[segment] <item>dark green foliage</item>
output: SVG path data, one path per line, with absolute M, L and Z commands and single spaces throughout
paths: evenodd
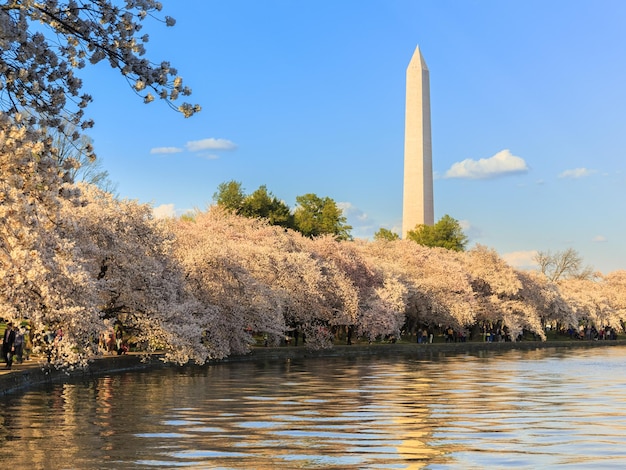
M 407 239 L 414 241 L 419 244 L 431 247 L 441 247 L 456 251 L 464 251 L 468 240 L 461 227 L 458 221 L 448 215 L 444 215 L 439 221 L 432 226 L 426 225 L 417 225 L 415 229 L 407 233 Z
M 340 240 L 347 240 L 351 238 L 350 234 L 351 226 L 347 225 L 347 220 L 342 211 L 337 205 L 334 200 L 328 197 L 321 198 L 311 193 L 295 198 L 298 205 L 294 213 L 294 217 L 296 229 L 306 236 L 313 237 L 324 235 L 333 235 Z
M 250 195 L 244 198 L 241 209 L 239 213 L 244 216 L 252 218 L 263 218 L 268 220 L 271 225 L 278 225 L 287 228 L 293 228 L 294 223 L 292 214 L 289 207 L 270 192 L 268 192 L 266 186 L 262 185 L 254 192 Z
M 266 186 L 262 185 L 250 195 L 246 195 L 241 183 L 233 180 L 219 185 L 217 190 L 213 197 L 217 205 L 227 209 L 239 215 L 251 218 L 262 218 L 268 220 L 270 224 L 293 229 L 300 232 L 306 236 L 313 237 L 323 235 L 332 235 L 341 240 L 349 240 L 352 227 L 347 224 L 347 220 L 343 213 L 334 200 L 328 197 L 321 198 L 311 193 L 296 197 L 297 206 L 293 213 L 288 205 L 268 191 Z
M 213 196 L 214 201 L 221 207 L 222 207 L 237 213 L 241 211 L 245 197 L 241 183 L 233 180 L 222 183 L 218 186 L 217 191 Z
M 381 227 L 374 235 L 374 239 L 377 240 L 384 240 L 391 241 L 396 240 L 400 238 L 398 234 L 388 229 L 384 228 Z

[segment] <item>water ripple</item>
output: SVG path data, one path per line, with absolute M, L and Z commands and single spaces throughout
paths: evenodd
M 255 468 L 352 469 L 543 468 L 626 467 L 626 380 L 620 372 L 626 359 L 626 348 L 614 347 L 590 350 L 507 352 L 452 355 L 433 360 L 361 358 L 333 358 L 297 360 L 273 364 L 229 364 L 192 371 L 165 370 L 101 378 L 95 382 L 59 385 L 13 398 L 0 410 L 0 463 L 17 468 L 62 468 L 67 465 L 49 460 L 63 448 L 63 460 L 74 468 L 183 468 L 224 469 Z

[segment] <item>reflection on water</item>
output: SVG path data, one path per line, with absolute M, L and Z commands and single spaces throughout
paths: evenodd
M 320 468 L 329 469 L 372 468 L 383 469 L 591 467 L 626 467 L 626 379 L 623 373 L 626 347 L 609 347 L 566 351 L 546 350 L 450 355 L 428 361 L 406 358 L 331 358 L 294 360 L 285 362 L 225 364 L 198 370 L 163 370 L 104 377 L 92 383 L 66 384 L 5 399 L 0 415 L 0 465 L 13 468 Z

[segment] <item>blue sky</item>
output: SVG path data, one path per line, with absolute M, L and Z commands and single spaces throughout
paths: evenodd
M 174 29 L 153 22 L 145 26 L 150 36 L 147 57 L 156 62 L 169 59 L 193 91 L 191 101 L 203 106 L 203 112 L 187 120 L 158 101 L 145 106 L 123 79 L 103 63 L 82 73 L 85 88 L 95 97 L 87 112 L 97 123 L 91 133 L 98 154 L 121 196 L 153 204 L 161 212 L 207 208 L 219 182 L 239 180 L 248 194 L 263 185 L 293 208 L 297 195 L 313 192 L 342 204 L 355 237 L 370 238 L 381 226 L 400 233 L 402 210 L 405 70 L 418 44 L 430 69 L 435 210 L 436 221 L 447 213 L 463 223 L 471 245 L 479 243 L 495 249 L 514 265 L 527 266 L 535 251 L 576 249 L 587 264 L 605 273 L 626 267 L 626 220 L 622 206 L 626 198 L 626 175 L 623 155 L 626 138 L 626 2 L 605 0 L 502 1 L 400 0 L 266 0 L 189 0 L 164 2 L 163 13 L 177 19 Z

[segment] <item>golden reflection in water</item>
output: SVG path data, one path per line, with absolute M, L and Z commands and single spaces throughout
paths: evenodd
M 430 398 L 432 396 L 433 378 L 421 373 L 417 378 L 413 372 L 409 370 L 402 364 L 395 364 L 398 370 L 394 370 L 395 379 L 402 384 L 396 392 L 396 400 L 390 402 L 399 408 L 394 414 L 397 433 L 397 438 L 400 442 L 396 449 L 402 461 L 406 463 L 405 469 L 420 469 L 424 467 L 435 458 L 443 454 L 442 450 L 431 445 L 432 435 L 435 428 L 430 417 Z M 404 411 L 408 405 L 412 411 L 409 415 Z

